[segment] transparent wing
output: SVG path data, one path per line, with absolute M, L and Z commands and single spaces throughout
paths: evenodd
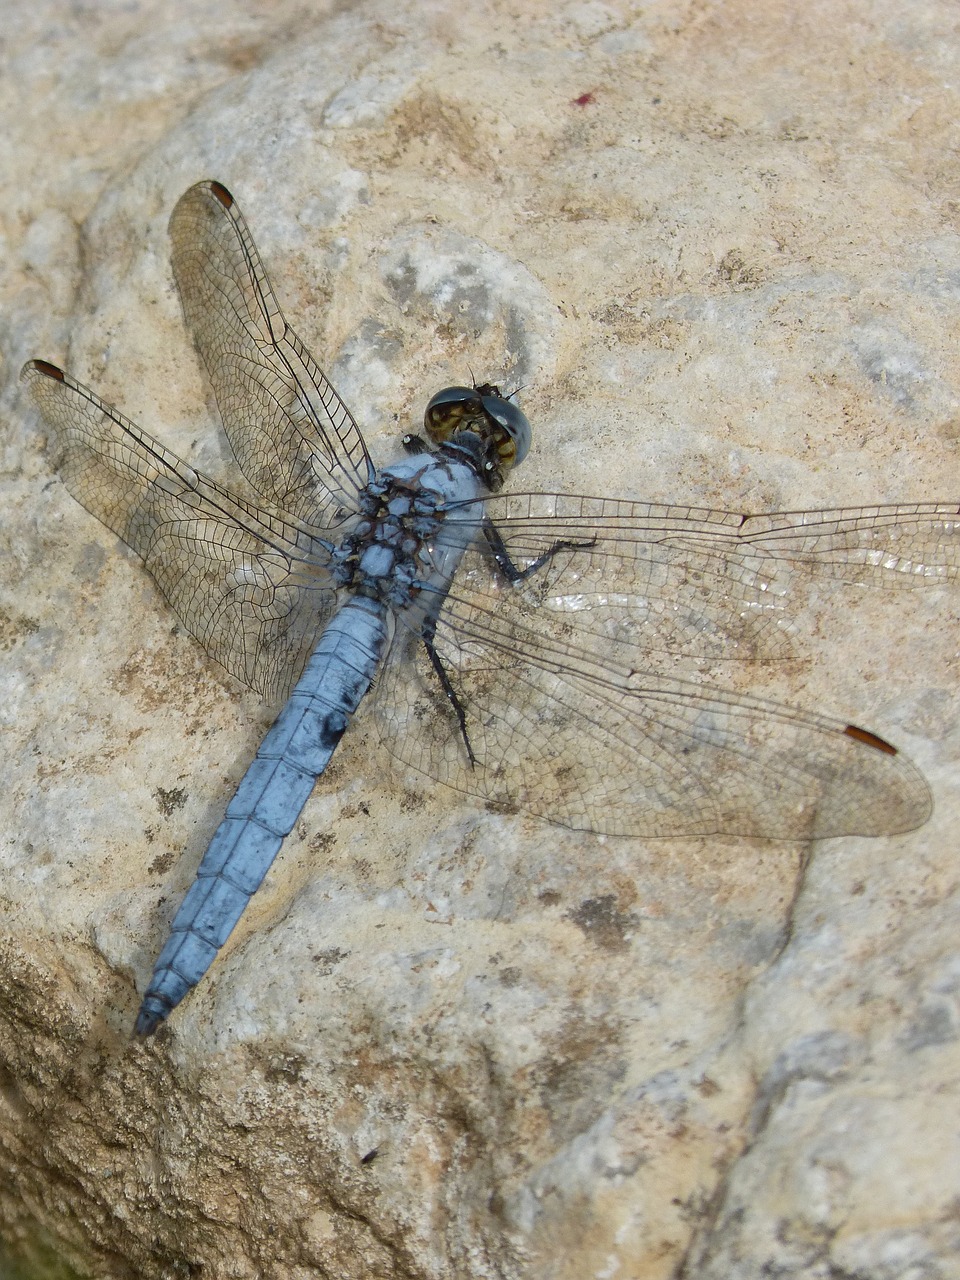
M 357 492 L 372 476 L 372 466 L 358 428 L 342 401 L 283 316 L 244 218 L 226 187 L 207 180 L 190 188 L 176 204 L 169 223 L 173 266 L 187 324 L 210 379 L 226 431 L 240 467 L 254 489 L 286 511 L 317 526 L 338 524 L 345 510 L 353 510 Z
M 914 829 L 930 816 L 930 796 L 924 780 L 909 761 L 873 735 L 836 720 L 663 675 L 612 666 L 608 657 L 578 648 L 556 633 L 531 632 L 512 609 L 487 610 L 477 603 L 447 597 L 437 630 L 436 649 L 463 706 L 474 763 L 468 759 L 457 721 L 415 634 L 404 630 L 395 643 L 405 657 L 386 666 L 376 704 L 383 740 L 404 763 L 450 786 L 509 810 L 523 810 L 573 828 L 616 835 L 687 836 L 715 834 L 806 839 L 848 834 L 887 834 Z
M 378 694 L 377 713 L 384 741 L 402 761 L 458 789 L 580 829 L 652 836 L 727 834 L 789 838 L 891 833 L 918 827 L 930 813 L 929 791 L 913 765 L 876 736 L 834 719 L 673 675 L 675 657 L 726 656 L 731 641 L 739 658 L 782 656 L 782 595 L 821 579 L 887 586 L 933 584 L 956 578 L 960 559 L 958 506 L 948 504 L 780 514 L 757 517 L 557 495 L 519 495 L 464 507 L 447 517 L 476 523 L 482 512 L 491 517 L 511 558 L 522 569 L 553 549 L 543 566 L 514 588 L 490 578 L 489 555 L 469 551 L 451 594 L 421 602 L 421 613 L 437 615 L 436 650 L 464 711 L 472 763 L 454 713 L 420 642 L 415 618 L 400 633 Z
M 224 668 L 271 699 L 281 699 L 292 686 L 334 598 L 326 571 L 327 547 L 315 531 L 275 510 L 255 507 L 193 470 L 83 385 L 46 361 L 29 361 L 21 375 L 58 443 L 60 473 L 70 493 L 139 555 L 183 624 Z
M 475 526 L 482 513 L 495 527 L 509 558 L 522 570 L 560 543 L 580 549 L 556 553 L 519 591 L 526 607 L 563 617 L 579 631 L 634 648 L 629 664 L 648 666 L 651 653 L 711 661 L 778 660 L 792 655 L 792 608 L 814 591 L 840 583 L 890 590 L 929 587 L 955 579 L 960 571 L 960 503 L 891 505 L 753 515 L 571 495 L 502 495 L 452 511 L 448 517 Z M 467 556 L 457 582 L 471 591 L 489 580 L 489 557 L 473 553 Z

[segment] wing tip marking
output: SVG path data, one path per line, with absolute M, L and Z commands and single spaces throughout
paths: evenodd
M 230 191 L 222 184 L 214 179 L 209 182 L 209 189 L 214 196 L 226 209 L 230 209 L 234 203 L 234 199 Z
M 878 736 L 867 730 L 851 724 L 846 726 L 843 732 L 855 740 L 889 755 L 897 755 L 898 751 L 895 747 Z
M 34 370 L 47 377 L 60 382 L 65 381 L 65 373 L 61 368 L 43 359 L 31 359 L 24 364 L 20 377 L 24 377 Z

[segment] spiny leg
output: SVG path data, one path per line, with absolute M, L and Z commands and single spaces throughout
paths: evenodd
M 561 551 L 570 550 L 586 550 L 596 545 L 596 539 L 580 542 L 569 540 L 559 540 L 545 552 L 524 569 L 520 569 L 511 559 L 501 536 L 492 522 L 485 518 L 482 525 L 484 535 L 490 552 L 503 576 L 512 584 L 525 580 Z M 476 767 L 477 761 L 471 745 L 467 728 L 465 709 L 435 646 L 436 614 L 431 614 L 424 621 L 421 637 L 432 666 L 444 692 L 454 711 L 471 767 Z
M 415 455 L 430 451 L 430 445 L 419 435 L 412 433 L 406 433 L 401 439 L 401 445 L 405 452 L 412 455 Z
M 436 618 L 430 614 L 424 621 L 421 637 L 432 666 L 440 682 L 442 688 L 454 711 L 471 767 L 476 767 L 477 761 L 471 746 L 467 730 L 465 709 L 435 648 Z
M 512 584 L 526 580 L 561 551 L 588 550 L 597 545 L 596 539 L 585 541 L 559 540 L 524 569 L 520 569 L 512 560 L 500 534 L 493 522 L 485 517 L 482 523 L 482 530 L 490 552 L 503 576 Z

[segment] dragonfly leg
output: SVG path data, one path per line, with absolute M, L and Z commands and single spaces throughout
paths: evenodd
M 524 569 L 519 568 L 511 559 L 501 536 L 492 522 L 484 518 L 482 528 L 489 550 L 502 574 L 511 584 L 525 580 L 562 550 L 585 550 L 595 545 L 595 540 L 579 542 L 570 540 L 559 540 L 543 554 Z M 436 615 L 439 611 L 439 601 L 437 608 L 425 618 L 421 632 L 421 638 L 432 666 L 456 716 L 460 732 L 471 767 L 476 767 L 477 760 L 470 742 L 464 707 L 447 671 L 435 647 Z M 416 437 L 407 437 L 403 443 L 409 448 L 407 441 Z
M 522 569 L 513 562 L 499 532 L 493 522 L 484 518 L 482 528 L 489 550 L 502 574 L 512 584 L 525 580 L 535 573 L 561 551 L 575 550 L 588 550 L 596 545 L 596 539 L 583 541 L 559 540 L 526 567 Z
M 421 636 L 425 649 L 443 690 L 451 705 L 456 716 L 461 734 L 471 767 L 475 767 L 477 763 L 468 735 L 465 710 L 434 644 L 436 621 L 434 617 L 428 616 L 424 621 Z
M 406 433 L 401 439 L 401 444 L 405 452 L 412 455 L 415 455 L 430 451 L 430 445 L 421 436 L 411 433 Z

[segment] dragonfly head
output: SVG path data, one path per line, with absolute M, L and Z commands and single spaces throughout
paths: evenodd
M 453 445 L 479 464 L 482 479 L 493 490 L 501 488 L 506 473 L 525 458 L 531 444 L 531 429 L 527 418 L 514 403 L 502 396 L 498 387 L 488 384 L 473 387 L 456 386 L 445 388 L 432 397 L 425 411 L 424 422 L 427 435 L 435 445 Z

